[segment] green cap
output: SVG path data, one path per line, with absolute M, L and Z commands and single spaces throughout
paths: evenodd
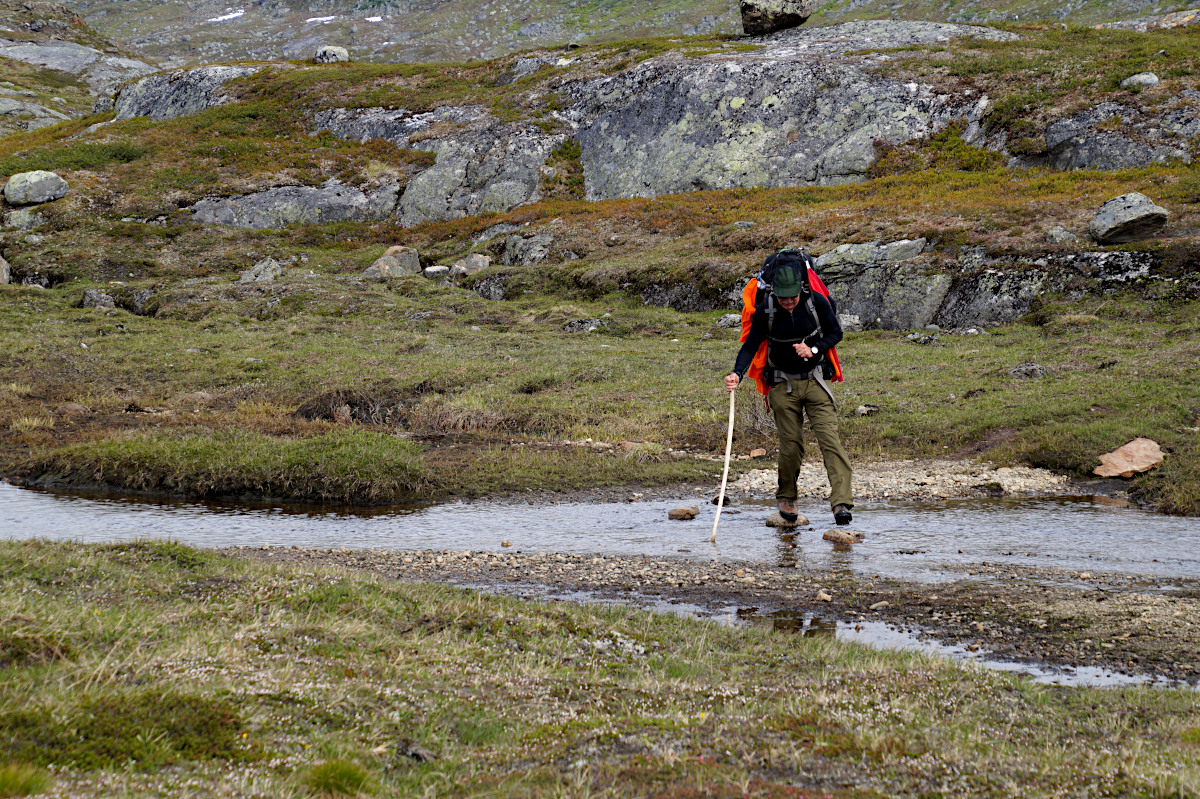
M 786 265 L 779 268 L 773 277 L 772 284 L 772 291 L 777 297 L 784 298 L 796 297 L 802 294 L 805 288 L 805 276 L 796 266 Z

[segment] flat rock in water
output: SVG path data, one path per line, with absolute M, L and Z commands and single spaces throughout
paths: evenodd
M 692 520 L 699 514 L 699 508 L 695 505 L 673 509 L 668 514 L 668 518 L 672 520 Z
M 802 514 L 797 514 L 797 519 L 794 521 L 788 521 L 783 518 L 781 514 L 777 511 L 767 518 L 765 523 L 768 527 L 788 529 L 809 524 L 808 518 Z
M 831 528 L 823 533 L 823 539 L 835 543 L 849 544 L 863 541 L 865 537 L 861 532 L 850 530 Z
M 1144 438 L 1136 438 L 1113 451 L 1100 456 L 1101 465 L 1093 470 L 1093 474 L 1102 477 L 1113 477 L 1132 478 L 1135 474 L 1147 471 L 1162 461 L 1165 456 L 1157 442 Z

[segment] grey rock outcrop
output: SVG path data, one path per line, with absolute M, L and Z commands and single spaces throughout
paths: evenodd
M 837 304 L 839 314 L 858 316 L 868 328 L 897 329 L 923 328 L 934 321 L 951 288 L 953 280 L 952 275 L 941 273 L 930 273 L 922 266 L 898 265 L 876 265 L 831 274 L 822 273 Z
M 0 256 L 0 285 L 7 285 L 11 283 L 12 275 L 11 268 L 8 262 L 4 258 L 3 256 Z
M 37 103 L 27 100 L 0 94 L 0 137 L 20 131 L 29 132 L 53 125 L 72 118 L 68 115 L 58 110 L 46 107 Z
M 3 192 L 6 201 L 13 206 L 41 204 L 54 201 L 65 196 L 69 190 L 67 182 L 54 172 L 43 170 L 36 170 L 12 175 L 5 184 Z
M 240 273 L 238 284 L 260 284 L 273 282 L 283 274 L 283 265 L 270 256 L 256 263 L 253 267 Z
M 646 61 L 626 72 L 565 88 L 577 102 L 567 116 L 577 122 L 587 199 L 597 200 L 745 186 L 779 186 L 844 183 L 861 180 L 875 159 L 876 140 L 898 143 L 929 135 L 955 119 L 963 120 L 968 138 L 980 136 L 979 120 L 987 106 L 987 98 L 944 95 L 929 86 L 902 83 L 867 72 L 865 56 L 846 55 L 847 50 L 942 42 L 956 36 L 976 35 L 992 39 L 1014 39 L 1016 35 L 984 28 L 926 23 L 858 22 L 810 30 L 790 30 L 768 38 L 762 51 L 742 57 L 721 56 L 690 58 L 673 53 Z
M 115 302 L 113 297 L 96 289 L 85 289 L 82 297 L 81 306 L 85 308 L 110 309 L 115 308 Z
M 816 266 L 821 269 L 822 273 L 843 271 L 834 268 L 844 265 L 864 265 L 903 261 L 915 258 L 922 253 L 927 243 L 925 237 L 910 240 L 906 239 L 884 244 L 873 243 L 855 244 L 843 244 L 825 253 L 816 259 Z
M 203 66 L 192 69 L 142 78 L 122 89 L 115 102 L 116 120 L 124 120 L 142 116 L 161 121 L 173 119 L 225 104 L 232 99 L 224 87 L 228 82 L 257 73 L 261 67 Z
M 491 260 L 489 256 L 478 253 L 472 253 L 466 257 L 455 262 L 448 273 L 450 277 L 455 278 L 469 276 L 477 274 L 490 266 Z
M 1046 236 L 1047 242 L 1063 244 L 1078 241 L 1078 236 L 1068 231 L 1064 228 L 1060 226 L 1055 226 L 1048 231 Z
M 318 48 L 313 57 L 314 63 L 329 63 L 348 62 L 351 60 L 349 52 L 346 48 L 338 46 L 327 46 L 329 45 Z
M 78 76 L 85 82 L 93 95 L 111 95 L 121 83 L 155 72 L 157 67 L 142 61 L 102 52 L 94 48 L 72 42 L 53 40 L 41 42 L 17 41 L 0 37 L 0 58 L 8 59 Z
M 755 36 L 768 34 L 803 24 L 813 12 L 814 6 L 813 0 L 740 0 L 740 8 L 743 30 L 748 35 Z
M 29 208 L 21 208 L 5 213 L 3 217 L 4 226 L 8 228 L 14 228 L 20 230 L 29 230 L 40 226 L 46 223 L 47 219 L 44 215 Z
M 390 277 L 400 277 L 406 275 L 416 274 L 422 271 L 418 251 L 414 248 L 403 246 L 392 246 L 369 267 L 361 274 L 365 278 L 382 281 Z
M 1089 231 L 1095 241 L 1104 244 L 1128 242 L 1152 236 L 1164 227 L 1169 217 L 1169 212 L 1156 204 L 1144 194 L 1133 192 L 1109 200 L 1103 204 L 1089 224 Z
M 251 229 L 281 228 L 298 223 L 324 223 L 342 221 L 365 221 L 386 219 L 396 206 L 397 185 L 387 186 L 369 193 L 331 179 L 320 187 L 288 186 L 236 197 L 203 200 L 192 206 L 193 220 L 201 224 L 212 224 Z
M 552 150 L 566 138 L 561 134 L 547 134 L 533 124 L 500 122 L 482 107 L 444 107 L 425 114 L 413 114 L 405 110 L 391 111 L 382 108 L 326 110 L 313 116 L 313 127 L 357 142 L 380 137 L 406 148 L 427 150 L 436 154 L 435 164 L 411 178 L 399 200 L 397 214 L 402 225 L 410 226 L 427 221 L 448 219 L 486 212 L 503 212 L 540 199 L 541 170 Z
M 506 265 L 518 265 L 527 266 L 542 262 L 546 259 L 553 241 L 552 235 L 543 233 L 534 235 L 527 238 L 519 235 L 511 235 L 506 239 L 502 262 Z
M 1109 102 L 1051 123 L 1046 129 L 1045 138 L 1049 163 L 1056 168 L 1064 170 L 1083 169 L 1115 170 L 1166 162 L 1176 159 L 1190 161 L 1190 155 L 1186 149 L 1148 140 L 1138 134 L 1137 112 L 1121 104 Z M 1186 130 L 1187 121 L 1178 126 Z
M 1039 296 L 1045 292 L 1061 289 L 1061 279 L 1053 279 L 1046 268 L 1006 270 L 988 269 L 980 273 L 962 275 L 955 278 L 933 320 L 940 326 L 949 329 L 972 326 L 991 327 L 1009 323 L 1028 313 Z
M 503 301 L 506 297 L 506 289 L 502 278 L 498 276 L 484 278 L 479 281 L 475 288 L 476 293 L 484 299 L 492 301 Z

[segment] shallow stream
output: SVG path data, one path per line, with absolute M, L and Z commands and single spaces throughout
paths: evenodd
M 408 507 L 345 508 L 206 502 L 84 492 L 73 493 L 24 488 L 0 481 L 0 537 L 103 542 L 164 538 L 199 547 L 264 546 L 400 550 L 499 551 L 506 540 L 514 551 L 734 560 L 932 582 L 955 580 L 975 564 L 1036 566 L 1069 571 L 1140 575 L 1143 589 L 1168 588 L 1177 580 L 1200 578 L 1200 519 L 1170 517 L 1116 504 L 1104 497 L 960 499 L 931 502 L 871 502 L 855 507 L 852 528 L 865 534 L 865 541 L 852 547 L 832 545 L 820 538 L 832 521 L 827 507 L 815 500 L 799 505 L 814 523 L 787 535 L 763 525 L 775 505 L 768 501 L 744 501 L 723 510 L 716 544 L 709 544 L 715 506 L 707 502 L 708 494 L 641 502 L 563 503 L 481 502 Z M 917 632 L 877 622 L 848 623 L 788 612 L 747 618 L 732 608 L 719 612 L 664 602 L 662 609 L 737 623 L 767 624 L 802 634 L 821 634 L 881 647 L 917 649 L 1066 684 L 1118 685 L 1150 681 L 1092 668 L 1058 669 L 988 660 L 985 652 L 975 653 L 919 637 Z M 669 509 L 698 504 L 700 515 L 687 523 L 667 520 Z

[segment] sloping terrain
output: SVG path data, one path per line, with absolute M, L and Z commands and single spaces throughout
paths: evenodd
M 1200 395 L 1186 373 L 1196 361 L 1198 176 L 1189 126 L 1196 120 L 1197 42 L 1183 31 L 1025 29 L 963 39 L 933 25 L 893 25 L 889 51 L 841 44 L 813 58 L 840 31 L 877 32 L 879 27 L 856 23 L 841 29 L 790 32 L 756 43 L 697 38 L 640 40 L 461 65 L 251 64 L 222 86 L 223 104 L 156 119 L 123 113 L 99 115 L 0 141 L 0 177 L 39 168 L 57 170 L 71 188 L 59 201 L 8 209 L 1 247 L 15 285 L 2 288 L 5 338 L 1 368 L 4 472 L 41 480 L 208 494 L 259 494 L 357 502 L 691 477 L 713 471 L 708 457 L 723 445 L 720 377 L 731 365 L 738 332 L 718 324 L 756 264 L 779 247 L 801 242 L 820 255 L 849 329 L 843 425 L 854 456 L 975 454 L 1087 473 L 1098 455 L 1140 434 L 1157 439 L 1171 453 L 1164 467 L 1136 483 L 1143 495 L 1182 513 L 1200 509 Z M 836 120 L 861 121 L 826 141 L 855 144 L 857 171 L 760 181 L 747 169 L 729 183 L 668 182 L 724 155 L 705 151 L 727 118 L 732 140 L 757 117 L 761 148 L 745 147 L 745 162 L 827 163 L 805 148 Z M 1164 227 L 1117 248 L 1089 240 L 1089 223 L 1104 200 L 1135 191 L 1148 195 L 1170 215 Z M 913 105 L 892 137 L 844 89 L 886 87 Z M 1056 160 L 1070 140 L 1138 157 L 1111 169 L 1057 169 Z M 416 248 L 419 273 L 363 274 L 391 244 Z M 739 446 L 771 445 L 770 419 L 749 401 L 739 419 Z M 667 86 L 719 92 L 727 116 L 700 117 Z M 643 145 L 649 191 L 607 188 Z M 813 70 L 806 96 L 771 85 L 786 68 Z M 480 272 L 450 271 L 473 253 L 491 260 Z M 600 150 L 606 120 L 611 143 L 640 123 L 643 134 Z M 1121 88 L 1124 78 L 1151 70 L 1159 83 Z M 1077 133 L 1060 141 L 1051 132 L 1066 119 Z M 1109 104 L 1125 109 L 1093 119 L 1084 112 Z M 858 416 L 859 403 L 885 410 Z

